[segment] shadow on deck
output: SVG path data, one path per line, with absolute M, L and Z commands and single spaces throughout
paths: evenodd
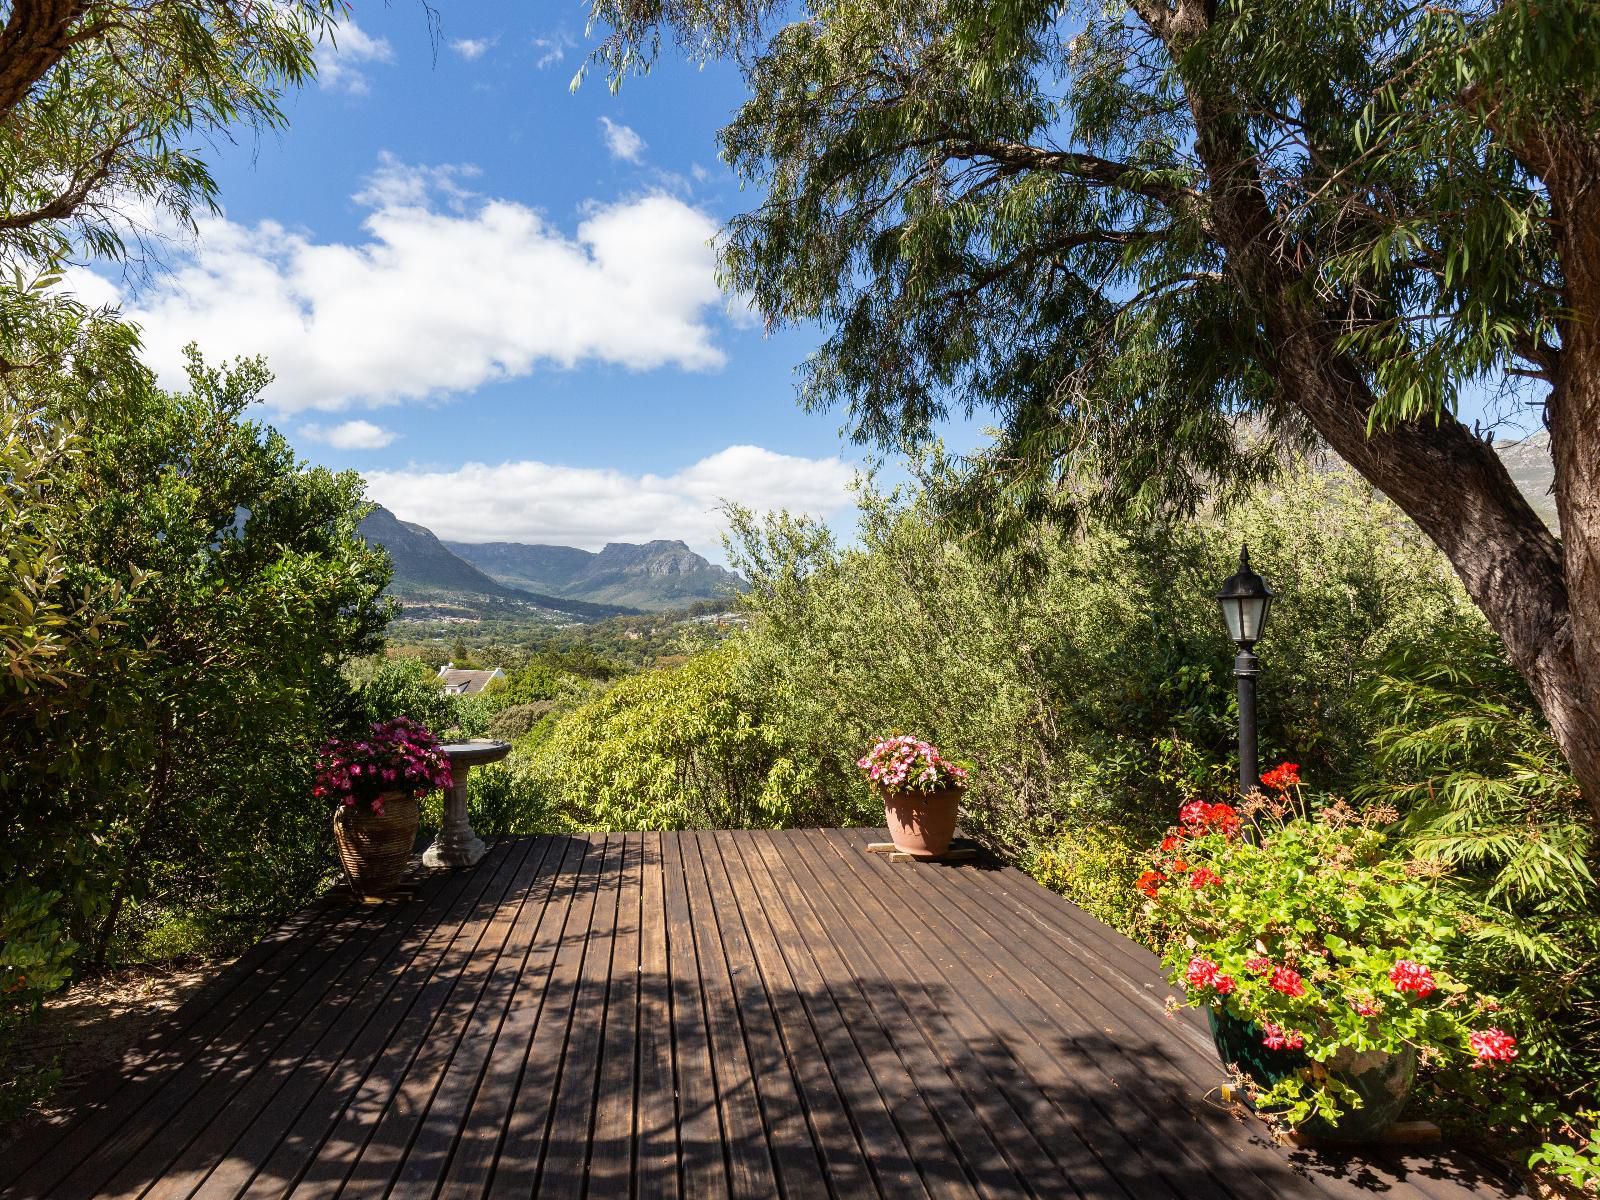
M 469 1196 L 966 1197 L 1215 1198 L 1511 1195 L 1513 1186 L 1467 1154 L 1396 1155 L 1380 1159 L 1285 1153 L 1268 1142 L 1259 1123 L 1210 1099 L 1222 1073 L 1193 1013 L 1169 1018 L 1154 957 L 1014 870 L 980 864 L 896 866 L 862 852 L 876 830 L 546 836 L 500 842 L 475 871 L 430 876 L 409 900 L 374 910 L 323 905 L 304 912 L 213 981 L 125 1071 L 84 1092 L 77 1116 L 0 1154 L 4 1197 Z

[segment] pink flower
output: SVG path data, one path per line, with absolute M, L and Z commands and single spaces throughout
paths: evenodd
M 1420 998 L 1425 998 L 1437 989 L 1433 974 L 1428 968 L 1412 960 L 1402 959 L 1397 961 L 1391 969 L 1388 978 L 1400 993 L 1413 992 Z
M 1270 1049 L 1277 1050 L 1287 1049 L 1297 1050 L 1304 1048 L 1304 1037 L 1300 1032 L 1292 1029 L 1286 1030 L 1273 1022 L 1267 1021 L 1262 1024 L 1263 1033 L 1262 1044 Z
M 1469 1038 L 1470 1047 L 1480 1060 L 1480 1064 L 1491 1062 L 1510 1062 L 1517 1057 L 1517 1039 L 1498 1028 L 1492 1027 L 1481 1031 L 1474 1031 Z
M 1305 987 L 1301 976 L 1293 969 L 1286 967 L 1276 967 L 1273 972 L 1268 984 L 1272 989 L 1290 997 L 1299 997 L 1305 995 Z

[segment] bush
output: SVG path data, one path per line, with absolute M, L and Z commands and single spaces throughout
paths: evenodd
M 558 710 L 558 702 L 554 700 L 540 700 L 528 703 L 510 705 L 498 711 L 490 720 L 487 727 L 489 736 L 501 740 L 514 742 L 530 733 L 543 721 Z
M 1144 841 L 1125 828 L 1111 825 L 1088 825 L 1066 828 L 1052 838 L 1034 847 L 1021 863 L 1022 868 L 1041 884 L 1058 892 L 1091 915 L 1134 939 L 1149 942 L 1151 932 L 1144 917 L 1143 904 L 1134 889 L 1135 881 L 1146 866 Z
M 562 717 L 547 740 L 530 756 L 533 774 L 564 818 L 579 826 L 619 829 L 736 828 L 806 823 L 836 823 L 849 817 L 815 762 L 793 752 L 766 718 L 736 638 L 678 668 L 646 672 L 623 680 L 598 699 Z
M 773 734 L 834 778 L 884 729 L 913 729 L 979 769 L 962 818 L 967 831 L 1019 859 L 1065 831 L 1107 822 L 1147 836 L 1159 831 L 1174 794 L 1220 794 L 1236 779 L 1233 648 L 1223 634 L 1214 595 L 1245 541 L 1281 596 L 1262 645 L 1262 752 L 1302 761 L 1332 788 L 1349 787 L 1368 773 L 1370 716 L 1361 692 L 1386 656 L 1469 607 L 1442 559 L 1398 511 L 1348 474 L 1305 469 L 1226 516 L 1168 528 L 1086 527 L 1071 538 L 1044 529 L 1035 543 L 987 557 L 943 535 L 921 499 L 864 494 L 858 548 L 840 549 L 825 527 L 802 519 L 731 512 L 730 559 L 749 581 L 743 651 Z
M 1410 852 L 1445 869 L 1448 885 L 1484 914 L 1473 928 L 1462 972 L 1501 996 L 1511 1018 L 1524 1032 L 1525 1087 L 1488 1094 L 1478 1087 L 1460 1087 L 1453 1096 L 1459 1115 L 1481 1126 L 1486 1122 L 1536 1146 L 1544 1137 L 1560 1139 L 1540 1152 L 1552 1168 L 1581 1180 L 1585 1146 L 1593 1142 L 1600 1103 L 1594 1084 L 1600 1077 L 1600 890 L 1595 883 L 1597 843 L 1594 821 L 1519 675 L 1481 621 L 1471 619 L 1393 657 L 1372 687 L 1377 770 L 1357 793 L 1368 801 L 1398 808 Z

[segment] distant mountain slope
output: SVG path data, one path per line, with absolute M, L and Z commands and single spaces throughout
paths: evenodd
M 380 505 L 361 522 L 358 530 L 365 541 L 388 550 L 395 571 L 388 591 L 410 607 L 455 607 L 481 615 L 487 610 L 503 613 L 510 609 L 526 610 L 531 617 L 542 614 L 553 620 L 568 619 L 595 620 L 637 613 L 638 609 L 537 593 L 501 583 L 456 555 L 425 526 L 400 520 Z
M 656 540 L 645 544 L 609 543 L 599 553 L 561 546 L 497 542 L 476 544 L 457 542 L 444 543 L 449 549 L 503 585 L 576 599 L 625 605 L 649 611 L 678 608 L 698 600 L 727 598 L 745 587 L 738 575 L 709 562 L 681 541 Z
M 1513 480 L 1535 510 L 1553 530 L 1559 525 L 1555 501 L 1551 491 L 1553 480 L 1553 468 L 1548 433 L 1541 432 L 1519 441 L 1497 443 L 1496 449 Z

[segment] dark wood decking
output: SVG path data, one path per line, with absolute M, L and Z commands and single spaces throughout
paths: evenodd
M 210 983 L 124 1071 L 88 1091 L 73 1122 L 32 1135 L 0 1155 L 5 1197 L 467 1196 L 638 1197 L 1112 1197 L 1124 1200 L 1223 1200 L 1384 1194 L 1397 1200 L 1508 1193 L 1503 1182 L 1468 1156 L 1431 1154 L 1382 1162 L 1290 1156 L 1265 1141 L 1258 1123 L 1208 1099 L 1222 1074 L 1193 1014 L 1164 1015 L 1165 989 L 1151 955 L 1009 868 L 889 864 L 862 851 L 876 830 L 551 836 L 500 842 L 477 870 L 429 877 L 410 900 L 375 910 L 323 905 L 299 916 Z

